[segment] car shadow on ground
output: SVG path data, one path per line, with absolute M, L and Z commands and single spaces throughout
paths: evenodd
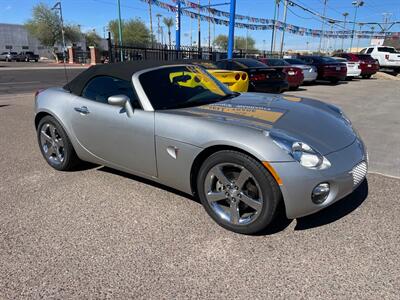
M 352 193 L 339 201 L 324 209 L 314 214 L 302 218 L 298 218 L 295 230 L 304 230 L 317 227 L 323 226 L 336 221 L 340 219 L 349 214 L 359 207 L 367 198 L 368 194 L 368 181 L 365 179 L 359 187 Z
M 10 104 L 2 104 L 1 106 L 0 104 L 0 108 L 10 106 Z
M 163 190 L 170 192 L 198 203 L 201 204 L 199 200 L 195 197 L 170 187 L 156 182 L 151 180 L 134 175 L 117 170 L 107 167 L 102 166 L 97 169 L 99 171 L 105 172 L 120 176 L 134 180 Z
M 305 230 L 326 225 L 340 219 L 349 214 L 357 208 L 367 199 L 368 193 L 368 183 L 366 178 L 361 185 L 351 194 L 330 206 L 312 215 L 297 219 L 297 223 L 294 230 Z M 175 194 L 179 196 L 184 197 L 200 205 L 202 205 L 197 197 L 196 197 L 159 183 L 137 176 L 120 171 L 107 167 L 101 166 L 96 170 L 109 173 L 131 179 Z M 275 219 L 266 229 L 256 234 L 258 236 L 275 234 L 287 228 L 294 220 L 286 218 L 285 209 L 282 201 L 281 203 Z

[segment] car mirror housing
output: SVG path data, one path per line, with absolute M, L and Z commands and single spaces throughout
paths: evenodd
M 109 104 L 115 106 L 119 106 L 124 108 L 128 116 L 131 117 L 133 116 L 133 109 L 131 105 L 129 97 L 125 95 L 121 94 L 122 95 L 114 95 L 107 98 Z

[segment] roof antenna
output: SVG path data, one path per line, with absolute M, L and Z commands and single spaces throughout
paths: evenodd
M 69 82 L 66 65 L 66 51 L 65 34 L 63 21 L 62 8 L 61 0 L 60 0 L 53 6 L 52 10 L 58 10 L 60 14 L 61 29 L 63 49 L 63 62 L 64 72 L 66 79 L 67 84 L 66 82 L 65 88 L 66 86 L 68 90 L 71 94 L 71 88 L 70 90 Z

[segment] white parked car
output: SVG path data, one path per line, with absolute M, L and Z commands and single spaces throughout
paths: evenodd
M 331 57 L 334 59 L 338 61 L 346 64 L 347 68 L 347 73 L 346 77 L 351 79 L 351 78 L 360 76 L 362 71 L 360 66 L 360 62 L 358 62 L 348 61 L 347 59 L 339 57 Z
M 397 51 L 394 47 L 384 46 L 372 46 L 361 50 L 360 54 L 368 54 L 379 62 L 380 67 L 384 69 L 390 69 L 397 75 L 400 71 L 400 52 Z

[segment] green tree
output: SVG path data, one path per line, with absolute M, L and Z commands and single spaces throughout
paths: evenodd
M 253 50 L 255 49 L 255 41 L 252 37 L 247 37 L 247 48 L 246 45 L 246 37 L 242 37 L 239 36 L 235 37 L 235 42 L 234 49 L 238 50 L 242 50 L 246 49 Z M 213 42 L 214 46 L 226 51 L 228 47 L 228 36 L 226 35 L 222 35 L 222 34 L 217 36 Z
M 172 18 L 163 18 L 163 22 L 168 29 L 169 46 L 171 49 L 171 28 L 174 24 L 174 19 Z
M 228 37 L 229 36 L 220 34 L 214 39 L 213 44 L 216 47 L 221 49 L 222 50 L 226 51 L 228 47 Z
M 94 29 L 93 31 L 90 31 L 86 32 L 84 36 L 85 36 L 86 44 L 87 47 L 90 46 L 100 47 L 101 39 L 101 38 Z
M 56 44 L 62 43 L 62 30 L 61 21 L 57 13 L 44 3 L 39 3 L 33 7 L 32 12 L 32 18 L 26 22 L 25 26 L 28 31 L 32 36 L 36 37 L 43 46 L 50 48 L 52 54 L 58 63 L 58 58 L 56 54 L 55 47 Z M 64 25 L 64 33 L 66 42 L 74 43 L 81 39 L 82 35 L 78 26 L 70 25 Z
M 151 35 L 149 30 L 146 26 L 144 22 L 138 19 L 132 19 L 127 21 L 122 20 L 122 31 L 123 45 L 137 46 L 142 47 L 148 47 L 151 43 Z M 113 20 L 109 22 L 109 28 L 113 38 L 116 43 L 119 40 L 118 27 L 118 20 Z

